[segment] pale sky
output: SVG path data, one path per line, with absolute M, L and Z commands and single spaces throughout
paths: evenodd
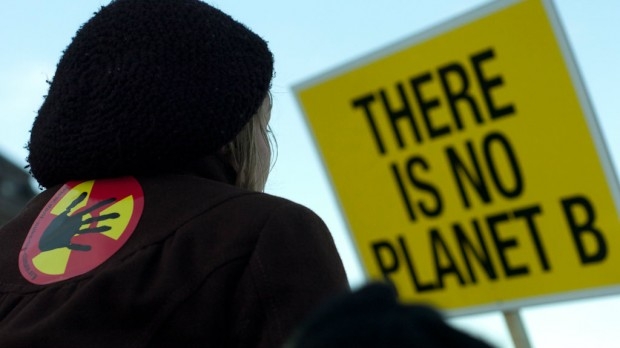
M 333 234 L 353 286 L 364 284 L 364 275 L 321 160 L 291 89 L 293 85 L 410 36 L 415 35 L 490 2 L 482 0 L 398 0 L 375 1 L 331 0 L 297 1 L 275 0 L 256 1 L 242 0 L 233 1 L 215 0 L 210 2 L 249 27 L 268 41 L 276 59 L 276 75 L 272 91 L 274 102 L 272 124 L 278 143 L 278 159 L 267 186 L 267 192 L 287 198 L 307 206 L 323 218 Z M 46 80 L 53 77 L 57 61 L 78 28 L 101 6 L 107 4 L 108 0 L 22 0 L 18 1 L 0 0 L 0 152 L 20 166 L 24 166 L 27 153 L 24 148 L 32 121 L 46 93 Z M 554 0 L 589 94 L 615 169 L 620 161 L 620 138 L 616 134 L 620 126 L 619 92 L 614 82 L 620 81 L 620 47 L 616 36 L 620 31 L 620 2 L 613 0 Z M 530 339 L 534 347 L 620 347 L 616 331 L 620 320 L 616 315 L 620 310 L 620 295 L 522 308 L 521 313 Z M 493 312 L 450 320 L 455 324 L 483 337 L 500 347 L 513 347 L 500 312 Z

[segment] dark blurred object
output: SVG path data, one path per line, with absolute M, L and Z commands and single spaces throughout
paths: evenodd
M 448 325 L 439 312 L 431 307 L 423 305 L 406 305 L 398 302 L 396 292 L 390 285 L 375 283 L 366 286 L 356 292 L 338 297 L 327 303 L 306 320 L 284 348 L 335 348 L 352 347 L 359 348 L 408 347 L 431 348 L 441 347 L 478 348 L 490 348 L 490 345 Z
M 0 227 L 14 217 L 29 200 L 36 195 L 30 183 L 30 176 L 22 169 L 0 155 Z

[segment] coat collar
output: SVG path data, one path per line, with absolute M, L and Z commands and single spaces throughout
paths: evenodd
M 210 155 L 199 160 L 193 163 L 191 167 L 191 172 L 201 177 L 233 185 L 236 183 L 237 174 L 235 169 L 231 166 L 223 155 L 216 154 L 214 155 Z

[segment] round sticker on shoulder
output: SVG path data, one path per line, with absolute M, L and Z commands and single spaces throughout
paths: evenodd
M 62 187 L 44 207 L 33 224 L 27 236 L 20 253 L 19 267 L 22 275 L 32 283 L 41 285 L 62 281 L 88 272 L 102 264 L 122 247 L 135 230 L 143 210 L 144 200 L 142 188 L 136 179 L 132 177 L 69 182 Z

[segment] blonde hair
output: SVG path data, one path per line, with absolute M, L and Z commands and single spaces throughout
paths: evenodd
M 229 159 L 231 164 L 237 173 L 236 186 L 255 191 L 263 191 L 271 168 L 272 146 L 275 142 L 268 124 L 271 112 L 271 96 L 269 95 L 261 105 L 256 113 L 232 141 L 223 148 L 224 153 Z M 267 148 L 261 148 L 260 141 Z

